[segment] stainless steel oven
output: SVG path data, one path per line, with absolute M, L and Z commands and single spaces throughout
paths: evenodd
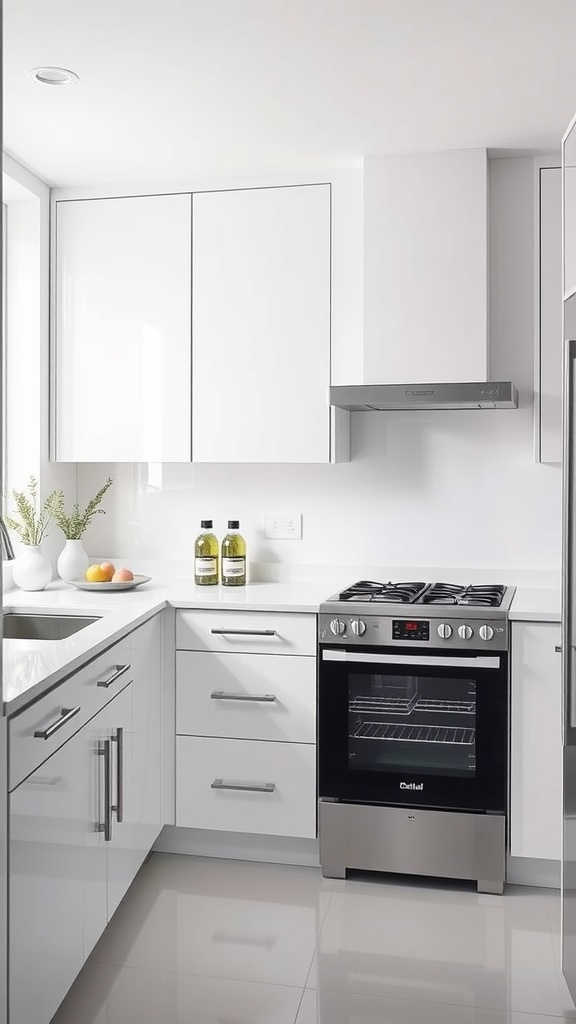
M 445 607 L 441 603 L 389 609 L 386 600 L 368 608 L 354 601 L 354 610 L 322 606 L 319 622 L 318 738 L 321 860 L 324 874 L 341 878 L 349 867 L 473 878 L 484 891 L 502 891 L 505 875 L 506 816 L 508 785 L 509 710 L 507 609 L 512 595 L 501 588 L 499 605 Z

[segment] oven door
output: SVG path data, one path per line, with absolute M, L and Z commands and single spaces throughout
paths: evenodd
M 508 709 L 507 654 L 452 651 L 408 648 L 359 649 L 327 646 L 320 647 L 318 737 L 320 798 L 411 806 L 458 809 L 482 812 L 505 812 L 507 793 Z

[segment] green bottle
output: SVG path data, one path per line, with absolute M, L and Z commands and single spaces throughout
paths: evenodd
M 222 571 L 222 586 L 242 586 L 246 584 L 246 542 L 239 532 L 239 521 L 232 520 L 228 522 L 228 532 L 223 539 L 221 547 Z
M 196 538 L 194 546 L 194 576 L 196 585 L 217 585 L 219 581 L 218 563 L 219 557 L 219 546 L 217 538 L 212 531 L 213 520 L 203 520 L 201 523 L 202 533 Z

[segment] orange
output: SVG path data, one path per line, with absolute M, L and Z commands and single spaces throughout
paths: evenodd
M 96 564 L 89 566 L 85 573 L 86 580 L 90 582 L 108 582 L 109 578 L 107 572 L 102 569 L 100 565 Z
M 106 573 L 106 577 L 108 581 L 112 580 L 115 571 L 115 567 L 113 563 L 109 561 L 105 561 L 107 562 L 100 563 L 100 569 Z

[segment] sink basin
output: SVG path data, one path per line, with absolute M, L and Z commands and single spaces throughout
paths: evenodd
M 98 620 L 100 616 L 89 616 L 46 614 L 42 613 L 6 612 L 3 616 L 3 638 L 8 639 L 41 640 L 60 640 L 68 637 Z

